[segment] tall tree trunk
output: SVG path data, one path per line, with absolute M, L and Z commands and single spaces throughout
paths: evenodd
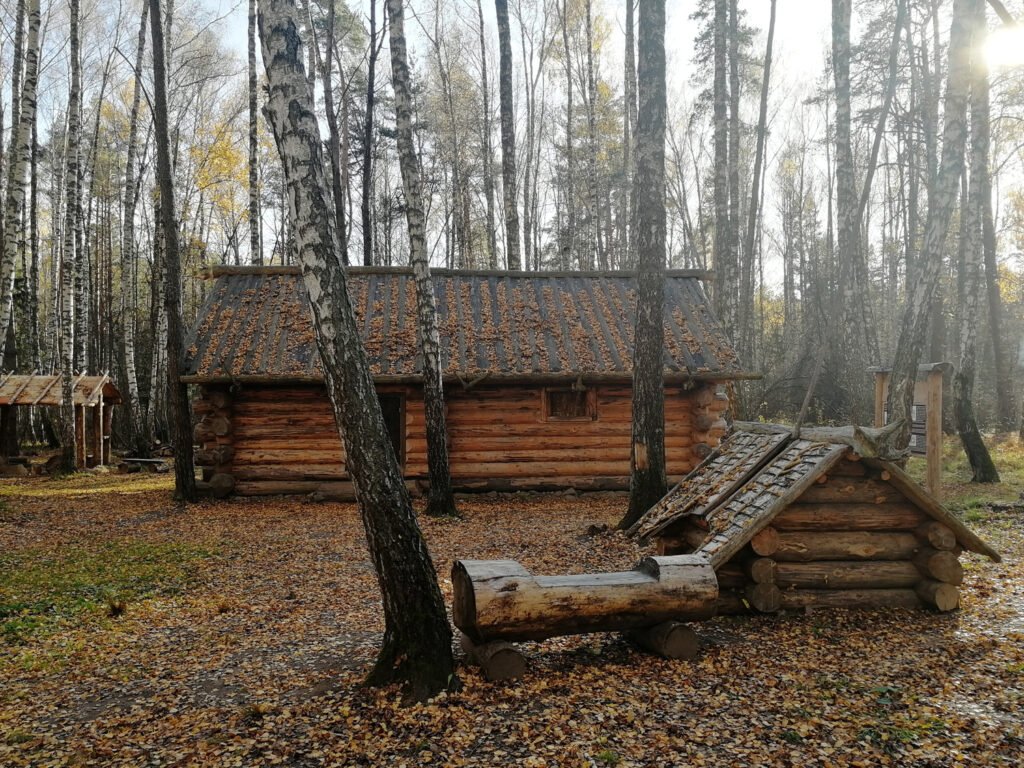
M 260 206 L 258 164 L 258 82 L 256 66 L 256 0 L 249 0 L 247 37 L 248 55 L 248 85 L 249 153 L 248 162 L 250 261 L 256 265 L 262 265 L 262 220 Z
M 666 252 L 665 159 L 666 94 L 665 33 L 665 3 L 661 0 L 639 0 L 638 83 L 639 106 L 636 139 L 636 231 L 638 256 L 637 283 L 637 310 L 634 337 L 630 498 L 627 513 L 619 523 L 621 529 L 628 528 L 666 493 L 664 396 L 664 276 Z
M 729 0 L 728 49 L 729 91 L 728 166 L 729 209 L 728 214 L 728 246 L 731 252 L 730 263 L 735 264 L 736 273 L 726 289 L 734 292 L 739 298 L 734 325 L 731 329 L 733 341 L 744 350 L 748 331 L 748 324 L 752 315 L 752 254 L 740 253 L 740 213 L 742 192 L 739 182 L 739 160 L 741 132 L 740 109 L 739 36 L 738 0 Z
M 576 215 L 575 182 L 574 137 L 572 53 L 569 44 L 568 21 L 568 0 L 562 0 L 561 24 L 564 52 L 566 87 L 566 122 L 565 133 L 566 155 L 566 189 L 565 193 L 566 227 L 560 267 L 564 269 L 571 269 L 576 250 Z
M 456 515 L 456 508 L 451 486 L 440 356 L 440 346 L 435 297 L 426 247 L 425 222 L 421 179 L 413 134 L 412 113 L 412 94 L 404 31 L 404 10 L 402 0 L 387 0 L 390 34 L 392 82 L 395 96 L 396 138 L 405 199 L 405 207 L 410 239 L 410 261 L 416 286 L 418 327 L 423 364 L 423 385 L 427 438 L 428 468 L 430 485 L 427 512 L 432 515 Z
M 714 208 L 715 224 L 714 233 L 715 305 L 719 319 L 730 336 L 734 335 L 736 328 L 736 259 L 730 243 L 729 232 L 729 182 L 727 56 L 728 0 L 715 0 L 715 13 L 713 27 L 713 42 L 714 76 L 713 87 L 714 159 Z
M 967 133 L 966 112 L 970 70 L 970 27 L 968 15 L 973 0 L 954 0 L 949 47 L 949 63 L 944 108 L 941 162 L 929 204 L 919 268 L 908 288 L 908 302 L 904 313 L 894 361 L 889 396 L 889 411 L 892 420 L 904 419 L 900 437 L 902 446 L 909 442 L 911 412 L 918 366 L 927 341 L 931 306 L 937 290 L 943 263 L 943 253 L 950 220 L 956 203 L 960 178 L 964 165 L 964 153 Z
M 486 208 L 486 220 L 488 251 L 488 265 L 490 269 L 497 269 L 497 250 L 495 217 L 493 160 L 490 90 L 488 78 L 486 39 L 482 0 L 477 0 L 481 70 L 481 86 L 482 105 L 481 128 L 481 142 L 483 157 L 483 178 Z M 524 235 L 527 252 L 527 265 L 529 262 L 529 226 Z M 528 205 L 523 215 L 529 217 Z
M 852 0 L 832 0 L 833 69 L 836 103 L 835 126 L 835 149 L 837 240 L 836 260 L 838 265 L 841 320 L 834 325 L 837 335 L 833 342 L 832 350 L 843 350 L 843 358 L 849 363 L 844 367 L 849 377 L 866 362 L 865 329 L 863 321 L 865 297 L 858 264 L 861 258 L 860 231 L 857 219 L 859 203 L 856 193 L 851 131 L 850 44 L 850 31 Z
M 754 252 L 758 212 L 759 188 L 763 166 L 767 128 L 768 102 L 775 30 L 777 0 L 770 0 L 770 17 L 761 88 L 753 175 L 751 180 L 752 188 L 749 204 L 743 251 L 751 259 Z
M 345 205 L 342 175 L 341 141 L 334 99 L 332 75 L 335 45 L 335 28 L 336 6 L 332 1 L 328 7 L 324 60 L 321 66 L 325 113 L 329 137 L 328 145 L 331 168 L 331 187 L 335 211 L 336 229 L 342 249 L 340 254 L 343 264 L 349 265 L 346 243 Z M 339 71 L 342 64 L 339 60 Z M 343 92 L 343 99 L 347 98 Z
M 31 163 L 31 129 L 35 121 L 39 50 L 39 31 L 41 19 L 39 0 L 28 0 L 28 37 L 24 55 L 25 71 L 17 123 L 8 153 L 8 173 L 3 231 L 3 251 L 0 260 L 0 359 L 6 346 L 7 332 L 12 319 L 15 267 L 20 244 L 27 176 Z
M 519 270 L 522 266 L 520 248 L 516 162 L 515 126 L 513 105 L 512 60 L 509 17 L 508 12 L 508 0 L 495 0 L 499 37 L 499 79 L 501 123 L 503 192 L 506 236 L 506 265 L 509 270 Z
M 167 100 L 167 79 L 162 21 L 160 15 L 160 0 L 149 0 L 151 29 L 153 44 L 154 85 L 153 116 L 156 141 L 157 171 L 160 193 L 164 243 L 163 263 L 164 307 L 167 320 L 167 370 L 171 417 L 171 441 L 175 450 L 175 497 L 182 501 L 194 501 L 196 497 L 191 416 L 187 387 L 181 380 L 181 361 L 183 357 L 184 331 L 181 304 L 181 268 L 178 224 L 176 214 Z
M 999 483 L 999 475 L 981 435 L 974 412 L 973 399 L 977 357 L 977 329 L 981 311 L 983 245 L 982 241 L 983 195 L 987 187 L 984 177 L 988 172 L 989 136 L 988 75 L 983 53 L 987 30 L 984 0 L 969 0 L 971 21 L 973 29 L 972 48 L 974 52 L 971 71 L 970 174 L 967 197 L 961 203 L 961 225 L 965 228 L 964 239 L 965 244 L 960 281 L 962 292 L 960 304 L 960 362 L 953 381 L 954 411 L 957 430 L 972 469 L 974 483 Z
M 76 467 L 76 447 L 75 408 L 73 400 L 75 333 L 84 333 L 85 329 L 76 326 L 75 310 L 79 307 L 76 282 L 76 222 L 79 210 L 76 204 L 79 184 L 79 153 L 80 133 L 81 65 L 79 35 L 79 0 L 69 0 L 70 27 L 69 36 L 71 79 L 68 104 L 66 177 L 67 189 L 64 222 L 64 243 L 61 262 L 61 341 L 62 403 L 61 407 L 62 445 L 61 463 L 63 471 L 72 472 Z
M 294 219 L 303 279 L 309 296 L 315 333 L 327 387 L 346 452 L 348 468 L 356 488 L 368 545 L 382 593 L 385 623 L 383 646 L 369 681 L 375 685 L 402 681 L 411 695 L 422 700 L 457 684 L 451 646 L 451 633 L 436 575 L 387 434 L 348 292 L 345 271 L 334 257 L 338 245 L 333 215 L 327 203 L 319 129 L 312 102 L 304 83 L 295 0 L 259 0 L 259 27 L 270 92 L 267 111 L 288 181 L 290 216 Z
M 377 41 L 376 18 L 376 0 L 370 0 L 370 31 L 367 73 L 367 83 L 365 113 L 365 119 L 363 129 L 363 148 L 361 214 L 363 255 L 363 266 L 372 266 L 374 262 L 373 255 L 373 227 L 371 215 L 371 202 L 373 194 L 373 162 L 376 62 L 383 39 L 383 32 L 381 36 L 381 44 Z
M 623 184 L 620 193 L 620 208 L 619 215 L 622 232 L 620 239 L 621 257 L 627 266 L 632 267 L 635 263 L 635 245 L 632 230 L 634 201 L 632 197 L 633 193 L 634 153 L 633 145 L 636 123 L 636 86 L 634 22 L 635 0 L 626 0 L 624 73 L 623 158 Z
M 129 133 L 125 166 L 121 246 L 122 346 L 126 376 L 126 397 L 122 412 L 127 431 L 129 449 L 136 455 L 147 456 L 151 439 L 147 433 L 140 409 L 140 400 L 136 361 L 135 334 L 134 321 L 136 309 L 135 296 L 135 215 L 137 198 L 136 185 L 136 157 L 138 145 L 139 114 L 141 105 L 142 73 L 149 5 L 146 1 L 142 9 L 135 62 L 133 95 L 129 121 Z
M 587 194 L 588 216 L 588 236 L 586 246 L 585 260 L 580 268 L 593 269 L 595 250 L 599 268 L 607 270 L 606 254 L 601 246 L 599 194 L 601 185 L 598 179 L 597 165 L 596 88 L 593 58 L 593 35 L 592 0 L 586 0 L 585 9 L 585 32 L 587 79 L 586 107 L 587 111 L 587 163 L 588 175 Z

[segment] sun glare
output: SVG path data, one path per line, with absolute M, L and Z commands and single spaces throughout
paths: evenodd
M 992 32 L 987 39 L 985 52 L 988 65 L 993 70 L 1007 69 L 1024 66 L 1024 26 L 1016 26 L 1012 27 L 1002 27 Z

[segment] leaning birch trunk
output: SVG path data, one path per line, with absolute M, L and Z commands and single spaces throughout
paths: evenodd
M 482 100 L 481 133 L 481 144 L 483 156 L 483 179 L 486 208 L 486 224 L 488 251 L 488 265 L 490 269 L 497 269 L 497 251 L 494 202 L 493 147 L 492 140 L 490 92 L 488 78 L 485 27 L 481 0 L 477 0 L 481 65 L 480 83 Z M 527 255 L 529 251 L 529 227 L 527 227 L 524 236 Z M 523 215 L 528 217 L 529 211 L 525 210 Z
M 4 236 L 2 257 L 0 257 L 0 359 L 6 346 L 7 331 L 12 319 L 15 265 L 20 237 L 17 230 L 21 226 L 28 170 L 31 162 L 31 128 L 35 121 L 39 47 L 39 31 L 41 19 L 39 0 L 30 0 L 28 10 L 28 33 L 25 51 L 25 70 L 16 135 L 9 148 L 9 169 L 3 227 Z
M 76 327 L 75 309 L 78 305 L 78 290 L 76 248 L 77 192 L 79 184 L 78 160 L 80 136 L 80 123 L 81 67 L 79 45 L 79 0 L 69 0 L 70 30 L 71 80 L 68 105 L 66 181 L 67 187 L 64 221 L 64 241 L 61 263 L 61 338 L 62 404 L 61 408 L 62 444 L 62 467 L 67 473 L 75 470 L 77 462 L 77 448 L 73 391 L 75 340 L 76 332 L 84 335 L 85 329 Z
M 960 361 L 953 380 L 954 410 L 957 430 L 972 469 L 974 482 L 998 483 L 1000 478 L 979 430 L 973 407 L 973 397 L 977 350 L 977 329 L 981 311 L 983 244 L 982 240 L 983 194 L 986 189 L 985 178 L 989 150 L 988 123 L 988 75 L 984 55 L 975 52 L 972 64 L 970 142 L 970 172 L 967 199 L 961 202 L 962 218 L 966 245 L 961 275 L 962 303 L 960 314 Z M 982 52 L 987 31 L 984 0 L 972 0 L 973 50 Z
M 368 682 L 374 685 L 403 681 L 411 695 L 422 700 L 457 683 L 454 673 L 451 633 L 436 575 L 387 434 L 348 292 L 345 270 L 336 257 L 338 242 L 333 213 L 327 201 L 319 127 L 303 71 L 295 0 L 259 0 L 258 22 L 269 88 L 267 111 L 287 180 L 289 210 L 326 384 L 347 457 L 347 464 L 358 498 L 368 544 L 382 594 L 385 624 L 382 648 Z
M 960 177 L 963 170 L 967 129 L 966 113 L 970 68 L 971 39 L 968 15 L 973 0 L 954 0 L 950 37 L 948 77 L 945 97 L 941 163 L 929 202 L 924 238 L 915 279 L 909 283 L 908 297 L 896 350 L 889 392 L 889 412 L 891 421 L 903 420 L 900 443 L 905 446 L 909 441 L 911 422 L 909 417 L 912 407 L 918 365 L 927 341 L 932 302 L 938 287 L 943 261 L 942 256 L 952 214 L 957 200 Z
M 159 0 L 150 0 L 150 20 L 153 45 L 154 90 L 153 113 L 164 242 L 163 269 L 156 278 L 164 284 L 164 308 L 167 325 L 166 363 L 169 401 L 171 414 L 170 435 L 175 452 L 175 497 L 182 501 L 195 501 L 196 494 L 191 416 L 187 387 L 181 380 L 181 362 L 183 358 L 184 332 L 181 304 L 181 272 L 178 225 L 176 215 L 167 102 L 167 74 L 165 66 L 165 50 Z
M 250 251 L 250 262 L 256 265 L 262 265 L 261 220 L 259 194 L 258 161 L 258 82 L 256 68 L 256 0 L 249 0 L 247 38 L 248 52 L 248 114 L 249 124 L 248 147 L 249 151 L 248 170 Z
M 501 120 L 503 187 L 506 237 L 506 265 L 508 270 L 519 270 L 521 266 L 517 188 L 515 125 L 513 110 L 512 59 L 510 29 L 507 0 L 495 0 L 499 42 L 499 89 Z
M 143 62 L 149 6 L 147 1 L 142 9 L 134 71 L 135 80 L 129 122 L 129 132 L 125 170 L 121 252 L 122 351 L 124 359 L 126 380 L 125 399 L 123 414 L 127 430 L 130 449 L 136 456 L 147 456 L 150 442 L 140 408 L 140 400 L 136 360 L 134 319 L 136 314 L 135 295 L 135 214 L 137 198 L 135 177 Z
M 665 171 L 666 80 L 664 39 L 665 33 L 665 4 L 656 0 L 641 0 L 639 5 L 638 72 L 639 111 L 636 138 L 635 227 L 638 257 L 636 319 L 634 337 L 630 496 L 628 511 L 619 524 L 620 530 L 629 528 L 666 493 L 664 393 L 664 279 L 666 234 Z
M 404 12 L 402 0 L 387 0 L 393 87 L 395 97 L 396 141 L 403 183 L 407 223 L 410 237 L 410 259 L 416 287 L 418 330 L 423 362 L 423 384 L 428 454 L 429 491 L 427 511 L 432 515 L 456 515 L 456 508 L 451 486 L 440 357 L 440 345 L 435 298 L 427 254 L 421 181 L 413 136 L 411 87 L 404 32 Z

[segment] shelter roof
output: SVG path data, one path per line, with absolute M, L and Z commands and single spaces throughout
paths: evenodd
M 45 375 L 35 374 L 29 375 L 7 374 L 0 377 L 0 405 L 25 405 L 56 406 L 62 404 L 62 391 L 61 376 L 57 374 Z M 101 400 L 108 404 L 120 404 L 122 400 L 120 393 L 108 375 L 90 376 L 79 374 L 73 380 L 73 401 L 76 406 L 96 406 Z

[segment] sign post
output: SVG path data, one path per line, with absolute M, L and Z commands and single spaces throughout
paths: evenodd
M 911 436 L 909 448 L 912 455 L 924 456 L 927 460 L 926 485 L 929 492 L 938 500 L 941 495 L 942 430 L 942 398 L 944 374 L 952 369 L 951 363 L 939 362 L 919 365 L 911 417 Z M 888 419 L 886 404 L 891 373 L 890 368 L 870 368 L 875 378 L 875 399 L 874 418 L 876 427 L 883 427 Z

